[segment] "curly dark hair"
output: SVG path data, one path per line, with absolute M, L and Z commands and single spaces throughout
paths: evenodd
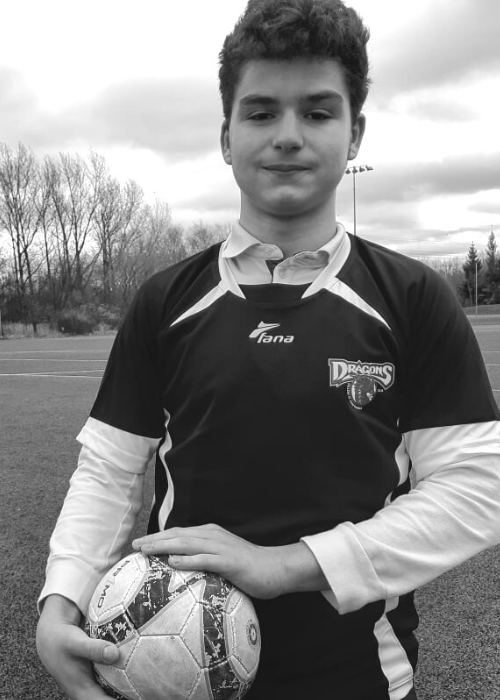
M 306 57 L 323 59 L 333 58 L 339 61 L 343 67 L 349 93 L 352 121 L 357 119 L 367 96 L 370 83 L 368 75 L 369 65 L 366 46 L 369 38 L 369 31 L 364 25 L 359 15 L 340 0 L 249 0 L 245 11 L 238 21 L 232 33 L 227 36 L 220 53 L 219 86 L 225 119 L 230 120 L 235 93 L 243 67 L 248 61 L 261 59 L 284 60 Z

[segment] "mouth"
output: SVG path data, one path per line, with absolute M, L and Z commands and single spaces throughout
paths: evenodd
M 265 166 L 264 165 L 264 169 L 269 171 L 276 172 L 290 173 L 307 171 L 310 168 L 297 164 L 286 164 L 276 163 L 278 164 L 273 164 Z

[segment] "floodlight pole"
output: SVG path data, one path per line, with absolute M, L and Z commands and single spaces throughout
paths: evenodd
M 372 171 L 373 167 L 366 165 L 362 166 L 352 166 L 346 169 L 345 174 L 352 174 L 353 178 L 353 223 L 354 227 L 353 232 L 355 237 L 357 234 L 356 205 L 356 174 L 362 172 Z
M 478 320 L 478 278 L 477 280 L 478 274 L 478 259 L 476 259 L 475 268 L 475 304 L 476 320 L 476 324 Z

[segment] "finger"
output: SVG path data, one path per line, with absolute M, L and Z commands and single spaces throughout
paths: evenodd
M 67 637 L 67 649 L 72 655 L 95 663 L 106 664 L 111 664 L 116 663 L 119 659 L 120 653 L 117 646 L 103 640 L 98 640 L 90 638 L 81 629 L 75 628 L 69 630 Z
M 172 555 L 168 557 L 168 565 L 175 569 L 201 571 L 205 571 L 222 574 L 224 567 L 222 558 L 211 554 L 196 554 L 194 555 Z
M 134 549 L 141 549 L 146 544 L 186 537 L 197 537 L 203 539 L 208 538 L 210 532 L 223 530 L 217 526 L 211 525 L 202 525 L 204 526 L 199 526 L 183 528 L 172 528 L 159 532 L 134 539 L 132 545 Z
M 184 536 L 171 539 L 163 539 L 143 544 L 141 548 L 142 552 L 147 555 L 172 554 L 186 555 L 207 554 L 217 555 L 221 553 L 222 545 L 212 539 L 206 539 L 192 536 L 190 537 Z

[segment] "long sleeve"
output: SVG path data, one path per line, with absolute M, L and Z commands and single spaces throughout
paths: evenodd
M 485 549 L 500 542 L 500 422 L 491 422 L 412 431 L 403 436 L 404 444 L 413 465 L 416 483 L 409 493 L 398 498 L 368 520 L 355 524 L 346 522 L 327 532 L 303 539 L 316 556 L 332 589 L 327 595 L 341 613 L 350 612 L 376 600 L 393 598 L 413 590 Z
M 84 612 L 96 585 L 102 576 L 119 558 L 142 504 L 144 474 L 150 459 L 158 444 L 158 440 L 137 436 L 101 423 L 90 417 L 77 439 L 82 445 L 77 468 L 70 481 L 70 487 L 50 542 L 50 554 L 47 565 L 45 584 L 39 599 L 40 603 L 48 595 L 56 593 L 69 598 Z

